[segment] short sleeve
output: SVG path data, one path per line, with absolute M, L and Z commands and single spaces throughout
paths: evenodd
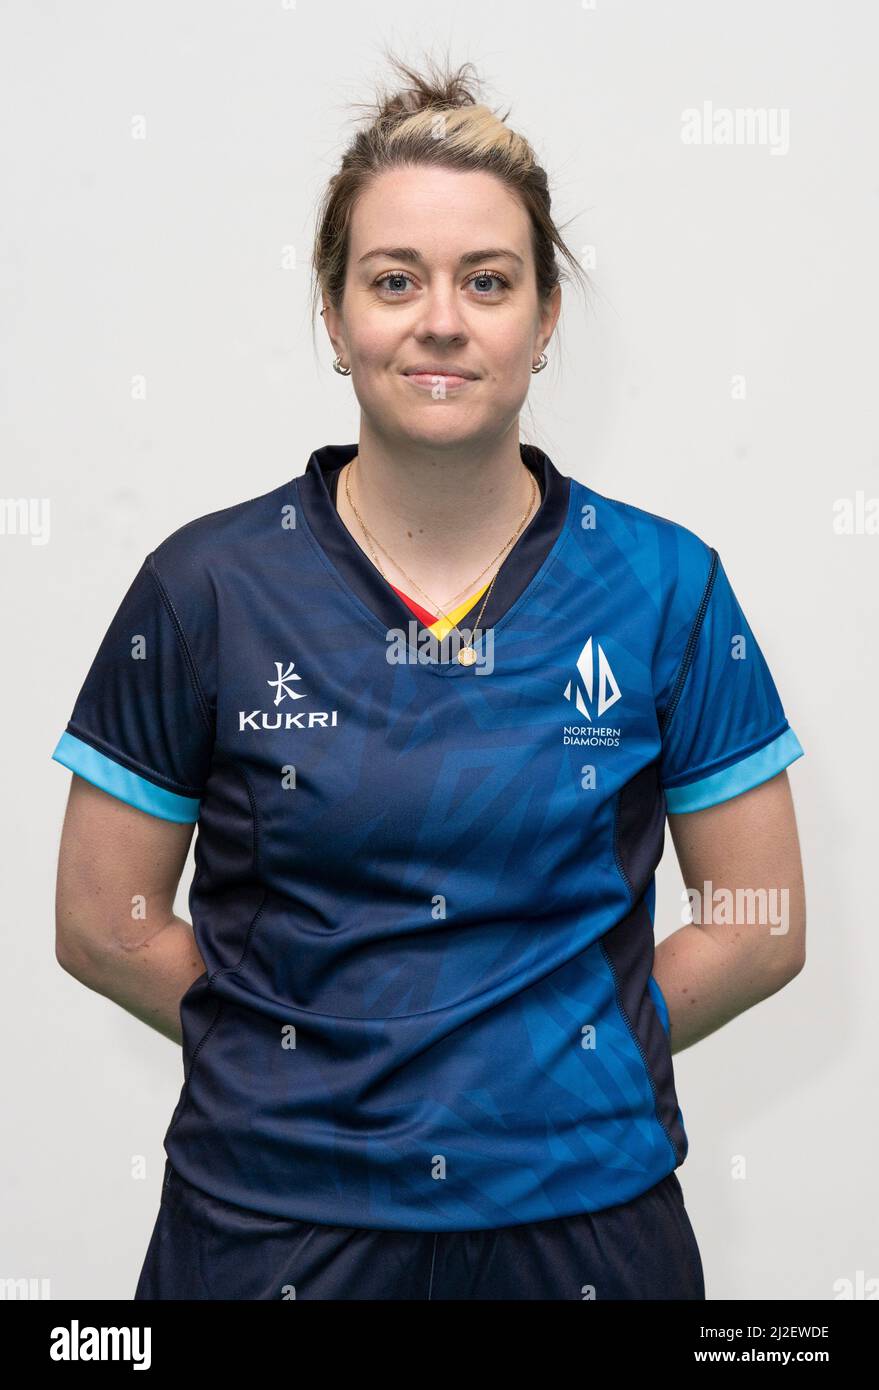
M 766 659 L 736 597 L 716 550 L 710 550 L 711 564 L 662 719 L 661 775 L 668 813 L 695 811 L 723 802 L 777 775 L 805 752 L 789 724 Z
M 174 605 L 157 571 L 154 552 L 147 556 L 119 606 L 100 645 L 74 705 L 70 719 L 51 757 L 104 791 L 137 808 L 161 818 L 180 823 L 196 823 L 213 750 L 213 718 L 187 638 Z

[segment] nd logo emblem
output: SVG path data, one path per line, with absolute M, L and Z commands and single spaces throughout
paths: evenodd
M 577 676 L 573 681 L 569 680 L 564 691 L 565 698 L 574 702 L 578 711 L 591 723 L 594 715 L 599 719 L 622 695 L 604 651 L 599 643 L 594 644 L 597 654 L 597 669 L 592 635 L 584 645 L 576 662 Z M 595 701 L 592 693 L 597 690 Z

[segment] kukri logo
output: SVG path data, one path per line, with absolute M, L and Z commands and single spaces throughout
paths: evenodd
M 318 727 L 336 727 L 338 720 L 338 711 L 301 710 L 295 713 L 290 711 L 267 712 L 259 709 L 249 711 L 239 710 L 239 723 L 238 732 L 268 730 L 310 729 Z M 275 689 L 273 704 L 277 707 L 285 698 L 295 702 L 306 697 L 306 692 L 290 688 L 292 683 L 301 681 L 302 677 L 294 671 L 295 663 L 291 661 L 286 663 L 275 661 L 276 679 L 267 679 L 266 684 Z

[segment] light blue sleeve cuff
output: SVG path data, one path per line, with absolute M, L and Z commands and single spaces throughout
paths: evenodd
M 716 773 L 689 784 L 665 789 L 666 805 L 668 813 L 688 812 L 707 808 L 725 801 L 770 779 L 805 753 L 792 729 L 788 728 L 769 744 L 734 764 Z
M 197 822 L 200 802 L 199 798 L 191 798 L 164 789 L 121 765 L 65 730 L 52 754 L 52 758 L 95 786 L 128 804 L 148 813 L 176 823 L 190 824 Z

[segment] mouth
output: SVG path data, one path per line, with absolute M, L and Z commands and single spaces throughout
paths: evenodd
M 451 367 L 419 368 L 400 374 L 408 381 L 414 385 L 423 389 L 434 389 L 439 385 L 445 390 L 455 390 L 472 385 L 477 380 L 476 375 L 464 369 Z

